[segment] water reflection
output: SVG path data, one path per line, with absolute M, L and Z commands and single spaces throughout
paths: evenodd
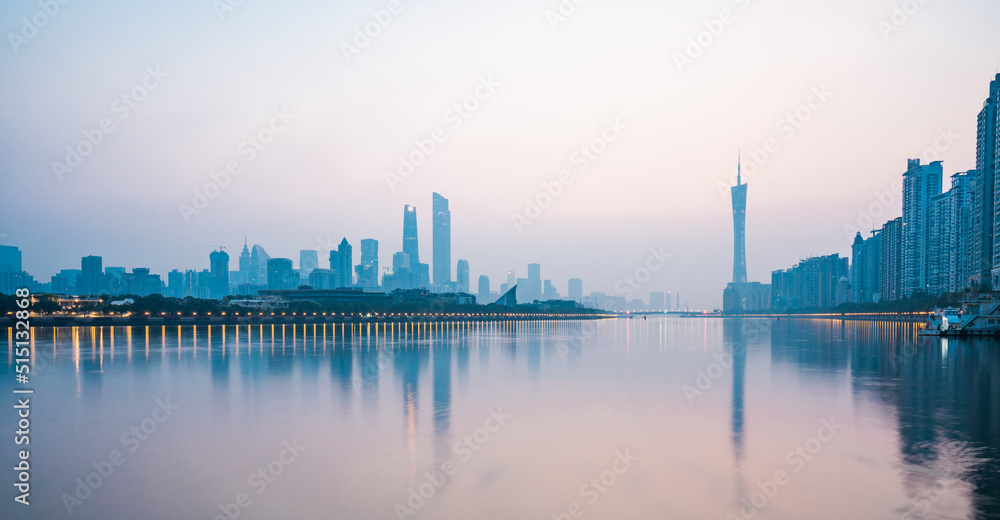
M 731 438 L 736 477 L 736 496 L 745 498 L 747 491 L 743 468 L 746 458 L 745 450 L 744 409 L 745 376 L 747 349 L 747 330 L 748 326 L 751 332 L 756 334 L 763 326 L 761 321 L 744 321 L 725 321 L 724 326 L 724 336 L 729 348 L 732 358 L 732 375 Z

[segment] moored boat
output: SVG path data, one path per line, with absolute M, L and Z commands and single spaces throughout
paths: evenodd
M 929 316 L 924 328 L 919 331 L 919 335 L 948 336 L 1000 336 L 1000 300 L 997 296 L 990 294 L 984 294 L 962 301 L 962 309 L 955 308 L 937 309 Z

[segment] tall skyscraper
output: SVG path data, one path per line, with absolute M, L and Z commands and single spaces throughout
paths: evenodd
M 105 286 L 108 288 L 110 293 L 116 295 L 122 293 L 122 279 L 126 271 L 126 267 L 116 266 L 109 266 L 104 268 L 105 278 Z
M 353 249 L 344 237 L 338 247 L 338 263 L 335 269 L 339 275 L 341 287 L 353 287 Z
M 245 238 L 244 247 L 239 258 L 239 283 L 243 284 L 247 284 L 251 283 L 251 261 L 252 257 Z
M 931 261 L 935 253 L 932 241 L 933 208 L 932 204 L 935 197 L 941 194 L 942 184 L 942 165 L 940 161 L 922 166 L 920 159 L 909 159 L 908 170 L 904 175 L 903 190 L 902 281 L 902 297 L 909 297 L 918 292 L 928 293 L 931 288 Z
M 859 231 L 852 246 L 852 260 L 850 269 L 852 290 L 852 301 L 859 303 L 876 303 L 880 301 L 881 281 L 880 277 L 881 269 L 881 235 L 876 232 L 867 239 L 863 239 Z
M 971 170 L 963 173 L 957 173 L 952 176 L 952 185 L 949 193 L 952 198 L 950 219 L 955 232 L 948 237 L 947 244 L 947 252 L 950 256 L 949 292 L 958 292 L 972 286 L 973 253 L 970 232 L 973 207 L 973 190 L 975 185 L 976 171 Z
M 0 245 L 0 272 L 7 272 L 18 273 L 22 271 L 22 254 L 18 247 L 12 246 Z
M 661 292 L 649 292 L 649 306 L 650 310 L 657 311 L 661 311 L 666 310 L 665 297 L 665 293 Z
M 1000 275 L 1000 212 L 1000 200 L 995 191 L 1000 185 L 996 177 L 1000 174 L 1000 73 L 990 84 L 989 96 L 977 118 L 977 158 L 976 198 L 977 206 L 974 211 L 978 213 L 983 237 L 981 261 L 982 273 L 981 283 L 985 289 L 990 289 L 995 278 Z
M 307 281 L 311 272 L 319 267 L 318 251 L 314 250 L 301 250 L 300 253 L 299 266 L 300 276 L 303 281 Z
M 489 277 L 486 275 L 480 275 L 478 282 L 478 294 L 477 298 L 479 303 L 484 304 L 490 303 L 491 290 Z
M 517 284 L 515 273 L 514 271 L 508 271 L 506 275 L 506 281 L 508 289 L 513 287 Z M 526 288 L 522 288 L 523 291 Z
M 983 290 L 991 290 L 993 267 L 996 263 L 996 215 L 998 199 L 995 195 L 997 166 L 995 158 L 997 149 L 997 130 L 998 104 L 1000 104 L 1000 74 L 991 82 L 989 95 L 977 118 L 977 139 L 976 174 L 972 198 L 971 229 L 972 270 L 970 274 L 972 284 L 981 286 Z
M 583 298 L 583 283 L 582 279 L 575 278 L 568 281 L 568 295 L 569 299 L 574 300 L 580 302 Z
M 81 273 L 77 284 L 78 292 L 82 295 L 98 295 L 104 285 L 104 274 L 103 270 L 102 257 L 98 256 L 88 256 L 82 258 L 81 265 Z
M 184 273 L 176 269 L 174 269 L 167 274 L 167 287 L 166 292 L 168 296 L 179 298 L 184 298 L 186 294 L 184 283 Z
M 971 195 L 977 172 L 973 171 L 954 174 L 951 178 L 951 189 L 932 198 L 931 244 L 929 262 L 929 294 L 935 295 L 947 292 L 959 292 L 972 285 L 970 273 L 974 262 L 970 244 L 970 218 L 972 210 Z
M 902 298 L 902 257 L 903 235 L 903 217 L 898 217 L 884 224 L 880 233 L 881 238 L 880 253 L 880 282 L 881 286 L 880 295 L 882 301 L 890 301 Z
M 518 287 L 520 288 L 516 292 L 516 297 L 518 304 L 529 304 L 533 302 L 533 298 L 528 293 L 525 289 L 530 285 L 528 279 L 522 278 L 518 278 L 515 285 L 511 288 Z
M 540 274 L 540 264 L 535 263 L 533 264 L 528 264 L 528 273 L 527 302 L 531 302 L 542 298 L 542 282 Z M 526 289 L 523 286 L 521 290 Z
M 745 230 L 746 218 L 747 186 L 741 183 L 741 159 L 738 163 L 738 168 L 737 185 L 731 188 L 731 193 L 733 210 L 734 228 L 734 252 L 733 283 L 744 283 L 748 282 L 746 258 Z
M 407 204 L 404 208 L 403 225 L 403 244 L 402 251 L 407 254 L 411 265 L 419 264 L 419 250 L 418 237 L 416 208 Z
M 210 253 L 210 275 L 209 290 L 210 298 L 220 300 L 229 295 L 229 255 L 221 249 Z
M 272 290 L 288 290 L 295 289 L 299 279 L 298 275 L 294 271 L 292 267 L 292 260 L 285 258 L 272 258 L 267 260 L 267 289 Z
M 437 193 L 433 193 L 432 215 L 433 275 L 433 285 L 445 285 L 451 282 L 451 214 L 449 208 L 449 200 Z
M 15 294 L 17 289 L 24 285 L 28 278 L 22 269 L 22 254 L 18 247 L 0 245 L 0 294 Z M 53 288 L 51 292 L 60 292 Z
M 378 241 L 373 239 L 363 239 L 360 244 L 361 250 L 360 264 L 356 268 L 358 285 L 367 288 L 374 288 L 378 286 L 379 265 L 378 256 Z
M 268 261 L 270 257 L 261 245 L 256 245 L 252 248 L 251 255 L 251 263 L 250 276 L 247 283 L 259 286 L 268 284 L 268 276 L 269 274 Z
M 470 275 L 469 264 L 467 260 L 459 260 L 457 264 L 457 286 L 458 292 L 466 293 L 470 293 Z

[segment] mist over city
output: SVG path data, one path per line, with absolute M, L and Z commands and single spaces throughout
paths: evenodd
M 852 238 L 843 231 L 902 176 L 908 158 L 941 159 L 948 174 L 975 168 L 976 120 L 997 65 L 982 53 L 1000 43 L 990 23 L 999 8 L 992 2 L 925 3 L 897 27 L 892 3 L 853 2 L 806 7 L 794 2 L 653 3 L 523 2 L 473 6 L 449 1 L 418 5 L 400 2 L 395 15 L 383 4 L 295 2 L 278 5 L 190 1 L 169 4 L 105 2 L 85 8 L 63 2 L 45 25 L 32 30 L 37 4 L 12 5 L 0 12 L 0 23 L 10 31 L 0 87 L 3 106 L 3 244 L 21 247 L 26 271 L 43 283 L 89 254 L 104 257 L 106 266 L 147 267 L 164 278 L 170 270 L 208 269 L 208 254 L 220 244 L 236 256 L 245 237 L 277 257 L 294 258 L 304 249 L 322 249 L 322 241 L 377 239 L 383 267 L 402 245 L 401 207 L 418 207 L 422 254 L 430 257 L 431 194 L 438 191 L 452 202 L 454 259 L 468 259 L 473 280 L 485 274 L 495 282 L 538 262 L 563 296 L 570 278 L 584 279 L 585 289 L 620 297 L 614 286 L 644 261 L 650 247 L 669 250 L 672 260 L 637 291 L 643 300 L 656 291 L 678 293 L 694 309 L 719 309 L 731 259 L 728 187 L 734 184 L 738 149 L 742 148 L 748 185 L 748 270 L 755 280 L 810 256 L 849 252 Z M 530 207 L 565 170 L 572 182 L 527 224 L 514 216 L 532 214 Z M 193 214 L 198 198 L 233 161 L 241 169 L 228 185 Z M 433 134 L 443 139 L 405 178 L 399 170 Z M 67 149 L 87 141 L 87 132 L 102 139 L 75 167 Z M 580 154 L 601 136 L 610 121 L 618 127 L 600 153 Z M 896 197 L 881 219 L 899 217 L 902 205 Z M 392 20 L 372 18 L 383 10 Z
M 217 0 L 8 0 L 0 8 L 0 393 L 8 393 L 0 418 L 0 519 L 552 519 L 998 519 L 1000 511 L 1000 3 L 988 0 L 699 1 Z

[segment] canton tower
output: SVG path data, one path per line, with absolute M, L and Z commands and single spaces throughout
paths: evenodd
M 748 282 L 746 262 L 746 248 L 745 235 L 746 213 L 747 185 L 741 182 L 741 157 L 738 161 L 738 168 L 737 185 L 732 187 L 731 192 L 733 208 L 734 230 L 734 254 L 733 283 L 744 283 Z

